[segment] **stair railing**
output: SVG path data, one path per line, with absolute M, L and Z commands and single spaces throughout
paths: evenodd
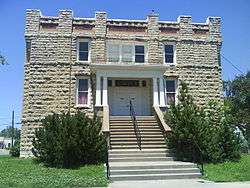
M 141 149 L 141 134 L 137 123 L 135 111 L 131 100 L 130 101 L 130 114 L 134 128 L 134 130 L 136 137 L 137 143 L 139 147 L 140 151 Z

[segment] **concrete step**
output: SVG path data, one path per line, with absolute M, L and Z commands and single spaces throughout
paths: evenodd
M 141 140 L 141 145 L 166 145 L 165 141 L 164 140 L 162 141 L 146 140 Z M 113 146 L 114 145 L 131 145 L 136 144 L 137 146 L 138 142 L 136 141 L 125 141 L 127 142 L 123 141 L 111 141 L 111 145 Z
M 164 149 L 141 149 L 143 150 L 135 149 L 126 149 L 128 150 L 122 149 L 121 150 L 117 149 L 109 150 L 109 152 L 108 150 L 109 154 L 144 154 L 159 153 L 157 154 L 162 153 L 169 153 L 173 152 L 173 149 L 170 149 L 166 148 Z
M 175 179 L 184 179 L 199 178 L 201 176 L 200 173 L 180 173 L 170 174 L 167 173 L 163 174 L 145 174 L 127 175 L 111 175 L 110 178 L 111 181 L 122 181 L 139 180 L 158 180 Z
M 110 125 L 113 125 L 111 126 L 116 125 L 132 125 L 130 126 L 134 125 L 132 121 L 110 121 Z M 137 125 L 144 125 L 142 124 L 149 125 L 157 125 L 159 124 L 155 121 L 137 121 Z
M 115 158 L 111 157 L 109 158 L 109 162 L 135 162 L 150 161 L 172 161 L 175 159 L 172 157 L 165 157 L 167 156 L 159 157 L 149 157 L 151 156 L 147 157 L 143 156 L 141 157 L 125 157 Z
M 135 133 L 135 132 L 131 130 L 127 131 L 116 131 L 110 132 L 110 134 L 111 136 L 116 135 L 133 135 L 134 137 Z M 162 135 L 162 132 L 154 130 L 155 131 L 149 131 L 141 132 L 141 135 Z
M 136 138 L 135 134 L 133 135 L 129 134 L 131 135 L 120 135 L 114 134 L 116 135 L 110 135 L 111 140 L 113 138 L 117 139 L 115 138 L 119 139 L 120 137 L 120 139 L 127 138 Z M 164 139 L 163 135 L 161 134 L 153 134 L 151 135 L 143 135 L 143 138 L 163 138 Z
M 197 168 L 176 168 L 172 169 L 145 169 L 127 170 L 114 170 L 110 171 L 111 173 L 111 175 L 128 175 L 145 174 L 170 174 L 191 173 L 200 173 L 199 169 Z
M 131 116 L 110 116 L 109 119 L 112 120 L 131 120 Z M 155 120 L 155 117 L 153 116 L 136 116 L 136 119 L 139 120 L 150 120 L 148 119 L 152 120 Z
M 112 144 L 111 149 L 139 149 L 139 146 L 137 145 L 113 145 Z M 144 149 L 164 149 L 168 147 L 165 145 L 141 145 L 141 148 Z
M 120 142 L 118 141 L 123 142 L 133 142 L 137 141 L 136 137 L 130 138 L 126 138 L 126 137 L 124 138 L 110 138 L 111 142 Z M 141 137 L 141 141 L 164 141 L 166 140 L 162 137 Z
M 174 154 L 169 152 L 167 153 L 168 152 L 162 153 L 164 152 L 160 153 L 156 153 L 157 152 L 153 153 L 124 153 L 126 154 L 122 153 L 109 153 L 109 158 L 132 158 L 139 157 L 137 158 L 143 157 L 147 158 L 152 157 L 172 157 L 173 155 Z
M 111 171 L 112 170 L 126 170 L 151 169 L 167 169 L 186 168 L 197 168 L 197 165 L 193 163 L 188 162 L 176 161 L 158 161 L 154 162 L 111 162 L 109 163 Z
M 160 133 L 162 132 L 158 129 L 152 128 L 143 128 L 138 130 L 141 132 L 160 132 Z M 134 132 L 134 129 L 130 128 L 128 129 L 110 129 L 111 132 Z
M 110 130 L 116 130 L 116 129 L 120 130 L 129 129 L 134 130 L 134 126 L 129 126 L 125 125 L 127 126 L 123 125 L 125 126 L 110 126 Z M 160 131 L 162 130 L 157 126 L 153 126 L 145 125 L 147 126 L 142 125 L 137 127 L 140 129 L 138 130 L 147 129 L 152 129 Z

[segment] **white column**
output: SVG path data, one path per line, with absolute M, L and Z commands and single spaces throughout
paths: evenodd
M 165 93 L 164 89 L 165 91 L 164 86 L 164 78 L 160 78 L 159 86 L 160 88 L 159 87 L 160 93 L 160 106 L 165 107 L 166 106 L 165 97 Z
M 101 106 L 101 77 L 98 75 L 96 75 L 96 97 L 95 95 L 96 99 L 95 106 Z
M 108 106 L 108 100 L 107 85 L 107 77 L 103 77 L 103 93 L 102 98 L 103 96 L 102 100 L 103 102 L 103 106 Z
M 158 89 L 157 78 L 154 77 L 153 80 L 153 106 L 159 106 L 159 101 L 158 98 L 159 100 L 158 95 L 159 97 L 158 93 Z

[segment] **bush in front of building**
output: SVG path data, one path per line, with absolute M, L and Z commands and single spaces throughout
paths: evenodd
M 13 157 L 19 157 L 20 155 L 20 139 L 19 139 L 15 141 L 14 146 L 10 148 L 10 155 Z
M 178 159 L 183 160 L 199 162 L 203 161 L 206 162 L 221 162 L 227 160 L 235 160 L 240 158 L 240 139 L 235 132 L 235 128 L 232 116 L 228 107 L 217 101 L 211 101 L 203 108 L 196 105 L 193 101 L 193 97 L 188 93 L 188 89 L 186 84 L 182 82 L 181 85 L 180 95 L 178 97 L 178 105 L 171 104 L 170 108 L 166 114 L 165 117 L 167 124 L 171 127 L 172 131 L 168 137 L 168 143 L 170 147 L 174 148 Z
M 37 157 L 38 161 L 42 162 L 49 166 L 56 167 L 71 168 L 86 164 L 96 164 L 100 162 L 104 162 L 105 158 L 106 146 L 106 141 L 104 135 L 101 134 L 101 122 L 95 114 L 93 118 L 90 118 L 83 113 L 79 112 L 75 115 L 63 114 L 61 115 L 55 114 L 47 116 L 42 122 L 42 127 L 35 130 L 35 136 L 33 140 L 33 144 L 34 148 L 32 150 L 33 154 Z

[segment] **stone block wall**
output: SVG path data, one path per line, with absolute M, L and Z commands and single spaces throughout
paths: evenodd
M 192 23 L 192 18 L 189 16 L 180 16 L 177 22 L 167 22 L 159 21 L 159 16 L 156 14 L 150 14 L 146 20 L 128 20 L 108 19 L 106 12 L 96 12 L 95 18 L 74 18 L 72 10 L 60 10 L 58 17 L 49 17 L 43 16 L 39 10 L 27 10 L 26 16 L 25 35 L 26 44 L 27 44 L 26 56 L 31 55 L 25 59 L 24 93 L 22 117 L 21 146 L 21 156 L 24 157 L 31 155 L 32 142 L 35 128 L 41 126 L 41 120 L 46 116 L 54 112 L 59 113 L 74 113 L 80 110 L 92 116 L 94 111 L 95 83 L 95 75 L 91 68 L 92 63 L 103 64 L 107 63 L 106 54 L 106 41 L 131 42 L 139 42 L 144 43 L 147 47 L 148 64 L 164 64 L 164 44 L 170 42 L 176 44 L 176 65 L 166 66 L 165 77 L 178 78 L 176 79 L 185 81 L 189 86 L 190 90 L 198 104 L 203 105 L 210 99 L 219 98 L 222 96 L 222 88 L 220 58 L 220 50 L 222 41 L 220 32 L 221 22 L 220 18 L 216 17 L 209 17 L 206 23 Z M 76 80 L 77 76 L 85 76 L 91 78 L 91 105 L 86 108 L 79 108 L 75 106 L 76 84 Z M 77 40 L 80 38 L 88 38 L 91 42 L 90 62 L 77 62 Z

